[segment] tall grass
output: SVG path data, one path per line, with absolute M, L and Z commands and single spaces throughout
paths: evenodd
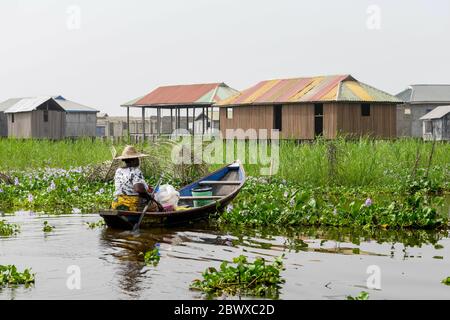
M 401 139 L 393 141 L 368 139 L 350 140 L 340 138 L 332 141 L 320 140 L 309 143 L 298 143 L 291 141 L 280 141 L 279 169 L 276 173 L 277 177 L 296 183 L 317 187 L 332 185 L 353 187 L 362 186 L 371 186 L 383 188 L 397 188 L 405 185 L 417 164 L 416 172 L 424 174 L 427 170 L 433 142 L 426 142 L 416 139 Z M 0 139 L 0 171 L 19 170 L 46 167 L 68 168 L 98 163 L 111 159 L 111 143 L 89 139 L 57 141 Z M 174 166 L 171 162 L 172 143 L 163 142 L 137 147 L 152 155 L 142 166 L 148 176 L 157 175 L 161 172 L 174 171 L 175 175 L 186 169 Z M 435 183 L 450 189 L 450 143 L 436 142 L 428 177 Z M 247 175 L 260 176 L 260 169 L 269 165 L 253 164 L 245 164 Z M 118 152 L 122 152 L 123 144 L 115 145 Z M 211 170 L 223 164 L 211 165 Z M 248 149 L 244 160 L 248 159 Z
M 425 174 L 429 165 L 430 154 L 432 149 L 432 142 L 425 142 L 417 139 L 375 140 L 368 138 L 362 138 L 358 140 L 348 140 L 340 138 L 332 141 L 320 139 L 314 142 L 302 143 L 291 141 L 280 141 L 279 166 L 276 176 L 291 182 L 317 187 L 329 185 L 345 186 L 349 187 L 370 186 L 390 189 L 404 186 L 409 180 L 414 171 L 418 174 Z M 436 142 L 429 171 L 429 179 L 435 183 L 450 189 L 450 143 Z M 258 176 L 262 165 L 256 164 L 246 164 L 245 169 L 249 175 Z M 248 159 L 248 151 L 245 158 Z
M 350 141 L 343 139 L 338 139 L 334 141 L 318 141 L 312 144 L 302 145 L 296 145 L 292 143 L 288 143 L 281 148 L 281 165 L 280 176 L 286 179 L 319 186 L 331 183 L 344 186 L 399 186 L 407 182 L 413 172 L 418 159 L 416 171 L 418 172 L 427 170 L 432 147 L 432 143 L 413 139 L 405 139 L 393 141 L 375 140 L 363 138 L 357 141 Z M 450 180 L 450 143 L 436 143 L 428 178 L 441 185 L 448 184 Z M 336 153 L 334 164 L 334 172 L 331 172 L 332 161 L 326 149 L 331 143 L 335 147 Z
M 83 166 L 91 164 L 100 163 L 107 160 L 111 160 L 111 144 L 103 141 L 87 139 L 54 141 L 29 139 L 25 140 L 7 139 L 0 139 L 0 171 L 18 170 L 40 168 L 45 167 L 62 168 L 67 169 L 71 167 Z

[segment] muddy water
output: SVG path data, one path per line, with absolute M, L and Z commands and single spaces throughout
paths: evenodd
M 203 225 L 179 229 L 158 229 L 143 231 L 136 235 L 126 232 L 118 232 L 103 228 L 90 230 L 85 223 L 99 221 L 96 215 L 75 215 L 55 217 L 36 216 L 23 213 L 3 218 L 21 225 L 21 231 L 16 237 L 0 238 L 0 264 L 14 264 L 20 269 L 31 267 L 36 274 L 36 285 L 30 288 L 0 288 L 0 299 L 202 299 L 202 294 L 188 289 L 190 282 L 195 279 L 209 266 L 217 266 L 224 260 L 230 260 L 237 255 L 244 254 L 250 257 L 261 256 L 271 259 L 284 253 L 286 270 L 282 274 L 286 281 L 280 293 L 280 299 L 344 299 L 348 295 L 355 295 L 364 290 L 369 292 L 371 299 L 450 299 L 450 287 L 440 284 L 441 280 L 450 275 L 450 240 L 448 232 L 416 232 L 400 233 L 378 232 L 374 234 L 360 233 L 356 231 L 339 231 L 331 229 L 295 229 L 283 235 L 276 231 L 262 233 L 247 231 L 222 231 Z M 144 267 L 139 253 L 153 247 L 154 243 L 161 243 L 161 261 L 157 267 Z M 372 265 L 379 266 L 381 273 L 381 290 L 370 290 L 366 288 L 367 268 Z M 69 276 L 67 269 L 71 265 L 79 266 L 81 273 L 81 290 L 70 290 L 66 283 Z M 44 234 L 42 225 L 45 220 L 56 227 L 52 233 Z

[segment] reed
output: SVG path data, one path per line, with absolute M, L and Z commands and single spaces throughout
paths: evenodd
M 97 140 L 87 139 L 54 141 L 29 139 L 25 140 L 13 139 L 0 139 L 0 170 L 5 172 L 13 170 L 36 169 L 46 167 L 69 169 L 71 167 L 85 166 L 91 164 L 100 163 L 106 160 L 111 160 L 110 143 Z
M 335 186 L 356 187 L 374 187 L 391 190 L 405 187 L 414 179 L 413 175 L 426 175 L 433 184 L 438 185 L 447 190 L 450 190 L 450 144 L 444 142 L 436 143 L 434 152 L 432 153 L 433 143 L 414 139 L 399 139 L 394 141 L 378 140 L 367 138 L 362 138 L 358 140 L 348 140 L 341 138 L 331 141 L 319 139 L 313 142 L 298 143 L 293 141 L 284 141 L 280 143 L 279 162 L 279 169 L 275 176 L 297 184 L 313 187 Z M 258 176 L 262 165 L 246 164 L 245 169 L 250 176 Z M 248 152 L 245 157 L 248 159 Z
M 314 187 L 321 187 L 329 185 L 352 187 L 368 186 L 383 189 L 394 189 L 405 186 L 417 175 L 427 175 L 431 182 L 448 190 L 450 189 L 450 144 L 443 142 L 436 143 L 432 154 L 433 143 L 417 139 L 375 140 L 368 138 L 362 138 L 358 140 L 348 140 L 340 138 L 331 141 L 320 139 L 313 142 L 298 143 L 293 141 L 280 141 L 279 170 L 275 173 L 275 177 L 299 184 Z M 48 167 L 65 169 L 101 163 L 112 158 L 111 150 L 113 146 L 111 142 L 87 139 L 57 141 L 0 139 L 0 172 Z M 146 175 L 156 179 L 161 172 L 172 173 L 174 179 L 182 181 L 204 173 L 204 165 L 182 167 L 174 165 L 171 160 L 172 143 L 165 141 L 138 147 L 152 156 L 142 165 Z M 261 167 L 267 167 L 267 164 L 245 164 L 246 173 L 251 176 L 259 176 Z M 114 145 L 120 154 L 124 144 Z M 210 166 L 210 170 L 220 167 L 223 163 Z M 245 161 L 250 153 L 247 149 Z M 225 153 L 223 162 L 227 159 Z

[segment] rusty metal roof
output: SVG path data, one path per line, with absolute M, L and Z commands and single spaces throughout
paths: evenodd
M 142 98 L 133 100 L 123 106 L 141 107 L 142 106 L 173 106 L 180 105 L 187 106 L 185 105 L 213 104 L 234 95 L 238 93 L 238 91 L 231 88 L 223 83 L 211 83 L 207 84 L 199 84 L 183 85 L 163 86 L 159 87 Z
M 240 105 L 252 105 L 282 103 L 315 102 L 334 101 L 373 102 L 390 102 L 401 103 L 399 99 L 387 93 L 358 81 L 350 75 L 336 75 L 332 76 L 322 76 L 301 78 L 285 79 L 279 79 L 262 81 L 234 96 L 224 100 L 218 103 L 219 106 Z

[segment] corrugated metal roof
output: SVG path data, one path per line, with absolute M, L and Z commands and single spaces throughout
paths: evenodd
M 171 105 L 183 105 L 212 104 L 234 95 L 239 92 L 222 83 L 210 83 L 208 84 L 176 85 L 172 86 L 163 86 L 159 87 L 145 96 L 131 101 L 121 106 L 148 106 Z
M 120 105 L 123 107 L 126 107 L 133 106 L 135 103 L 145 97 L 143 96 L 136 98 Z
M 450 105 L 448 106 L 441 106 L 437 107 L 419 119 L 424 120 L 439 119 L 445 116 L 449 113 L 450 113 Z
M 0 103 L 0 112 L 4 112 L 5 111 L 12 106 L 22 99 L 23 98 L 13 98 L 4 101 Z
M 5 101 L 0 104 L 0 112 L 3 108 L 6 113 L 10 113 L 27 112 L 35 110 L 38 107 L 49 100 L 52 99 L 63 109 L 67 112 L 84 112 L 95 113 L 100 112 L 93 108 L 68 100 L 61 96 L 43 96 L 41 97 L 36 97 L 16 98 L 10 99 Z
M 41 97 L 23 98 L 19 100 L 13 105 L 7 109 L 6 108 L 5 113 L 12 113 L 29 112 L 34 110 L 46 102 L 52 99 L 52 97 L 45 96 L 47 97 Z
M 410 103 L 450 103 L 450 85 L 448 84 L 432 85 L 434 84 L 420 84 L 416 85 L 412 85 L 407 88 L 398 94 L 396 96 L 405 102 Z
M 378 102 L 393 102 L 398 103 L 402 101 L 387 93 L 358 81 L 349 75 L 335 75 L 333 76 L 323 76 L 303 78 L 283 79 L 279 79 L 263 81 L 236 95 L 218 103 L 219 106 L 236 105 L 266 104 L 283 103 L 308 102 L 339 101 Z
M 70 113 L 80 112 L 89 113 L 96 113 L 100 111 L 98 110 L 72 101 L 68 100 L 61 96 L 57 96 L 59 97 L 54 97 L 54 100 L 66 111 Z

